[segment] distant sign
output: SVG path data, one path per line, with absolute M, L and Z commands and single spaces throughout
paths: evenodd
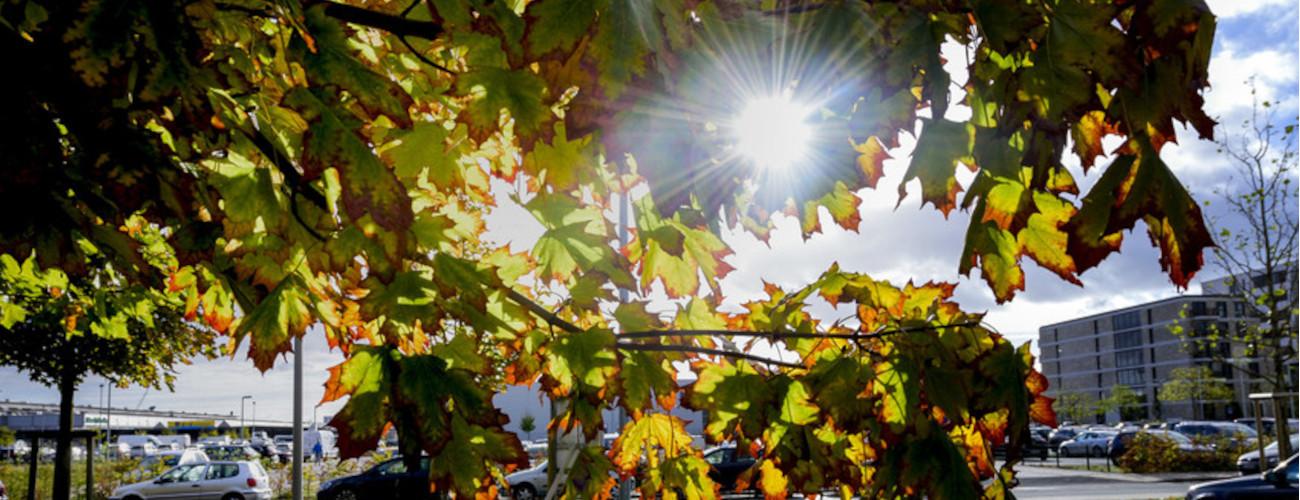
M 204 428 L 215 427 L 215 421 L 211 420 L 197 420 L 195 421 L 176 421 L 168 422 L 166 426 L 173 428 Z
M 108 418 L 103 416 L 88 416 L 84 418 L 85 424 L 108 424 Z

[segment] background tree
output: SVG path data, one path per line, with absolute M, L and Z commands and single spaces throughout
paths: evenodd
M 1057 397 L 1053 405 L 1057 415 L 1065 419 L 1080 423 L 1094 420 L 1097 413 L 1096 407 L 1097 403 L 1095 399 L 1081 392 L 1066 392 Z
M 530 414 L 526 414 L 521 418 L 519 426 L 521 431 L 525 432 L 526 435 L 525 440 L 531 440 L 531 432 L 536 429 L 535 422 L 535 418 Z
M 1296 216 L 1300 203 L 1297 178 L 1296 116 L 1290 113 L 1280 117 L 1273 103 L 1256 99 L 1250 116 L 1218 142 L 1220 151 L 1230 159 L 1236 171 L 1234 179 L 1217 191 L 1227 212 L 1211 219 L 1209 223 L 1218 240 L 1214 252 L 1214 265 L 1226 277 L 1213 281 L 1214 291 L 1238 297 L 1246 307 L 1244 311 L 1258 321 L 1239 321 L 1235 329 L 1211 328 L 1207 333 L 1185 328 L 1174 330 L 1215 361 L 1231 365 L 1236 371 L 1263 382 L 1262 392 L 1295 392 L 1297 388 L 1294 369 L 1297 357 L 1297 301 L 1300 254 L 1300 219 Z M 1235 348 L 1228 350 L 1214 349 L 1215 345 L 1224 342 L 1235 344 Z M 1285 418 L 1279 418 L 1282 436 L 1286 436 Z
M 891 284 L 833 266 L 807 283 L 765 286 L 762 299 L 730 305 L 719 282 L 731 269 L 725 230 L 744 230 L 765 241 L 778 218 L 793 217 L 807 238 L 831 223 L 857 231 L 862 197 L 871 194 L 903 132 L 917 135 L 899 199 L 919 180 L 921 204 L 971 212 L 957 272 L 977 272 L 1001 302 L 1023 289 L 1025 258 L 1072 282 L 1121 247 L 1124 232 L 1143 220 L 1172 282 L 1186 287 L 1210 241 L 1197 205 L 1158 154 L 1182 121 L 1209 138 L 1214 124 L 1201 109 L 1215 20 L 1202 3 L 913 1 L 703 2 L 596 0 L 353 2 L 123 0 L 114 2 L 33 0 L 4 6 L 1 45 L 17 78 L 5 79 L 0 124 L 25 133 L 0 135 L 6 177 L 0 209 L 28 216 L 0 220 L 0 252 L 85 276 L 83 240 L 93 243 L 129 282 L 183 295 L 209 328 L 244 343 L 255 366 L 264 371 L 315 323 L 347 360 L 332 369 L 325 400 L 349 399 L 334 421 L 343 456 L 359 455 L 395 423 L 403 457 L 430 456 L 432 485 L 460 496 L 495 496 L 495 482 L 481 479 L 527 462 L 492 398 L 498 384 L 536 384 L 565 405 L 549 427 L 600 433 L 602 409 L 621 404 L 632 417 L 609 456 L 592 448 L 579 452 L 561 494 L 588 498 L 608 495 L 611 470 L 630 476 L 644 456 L 654 465 L 640 486 L 648 496 L 681 490 L 689 499 L 718 494 L 680 421 L 663 413 L 679 403 L 708 412 L 707 438 L 764 442 L 752 479 L 772 498 L 833 487 L 865 497 L 998 498 L 1009 487 L 1030 420 L 1055 421 L 1027 345 L 1016 348 L 954 302 L 951 283 Z M 731 132 L 749 98 L 785 96 L 813 108 L 793 121 L 811 130 L 813 159 L 780 172 L 745 154 Z M 543 233 L 523 251 L 488 235 L 487 215 L 527 212 Z M 966 46 L 968 82 L 952 82 L 941 47 L 950 41 Z M 989 443 L 1010 439 L 1010 459 L 995 469 Z M 651 315 L 659 292 L 674 300 L 675 310 Z M 679 369 L 698 379 L 688 390 L 678 386 Z M 1084 194 L 1074 176 L 1098 175 Z M 1111 135 L 1121 147 L 1098 162 Z M 161 268 L 142 261 L 159 254 L 172 261 Z M 145 244 L 139 231 L 166 237 Z
M 1205 366 L 1175 368 L 1171 370 L 1165 382 L 1160 385 L 1159 401 L 1170 403 L 1186 401 L 1192 402 L 1196 420 L 1201 418 L 1201 406 L 1203 401 L 1230 401 L 1234 399 L 1235 392 L 1222 378 L 1214 377 L 1209 367 Z
M 69 276 L 59 269 L 40 270 L 32 257 L 20 263 L 8 255 L 0 255 L 0 297 L 4 298 L 4 316 L 0 324 L 0 364 L 16 367 L 37 382 L 56 388 L 61 396 L 53 486 L 55 499 L 68 499 L 71 483 L 71 433 L 74 413 L 73 398 L 78 384 L 88 375 L 98 375 L 119 386 L 134 384 L 157 388 L 172 386 L 176 367 L 196 355 L 215 356 L 214 336 L 185 319 L 185 302 L 142 286 L 123 284 L 110 270 L 101 270 L 89 276 Z
M 8 446 L 13 444 L 16 440 L 16 432 L 6 426 L 0 426 L 0 446 Z
M 1098 413 L 1107 414 L 1113 411 L 1117 413 L 1121 421 L 1132 420 L 1137 418 L 1134 414 L 1133 407 L 1142 402 L 1141 396 L 1126 385 L 1118 384 L 1111 387 L 1106 397 L 1099 400 L 1096 406 Z

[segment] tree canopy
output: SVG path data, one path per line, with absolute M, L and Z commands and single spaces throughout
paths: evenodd
M 344 456 L 356 456 L 394 424 L 406 456 L 431 455 L 433 487 L 463 496 L 492 493 L 503 471 L 526 462 L 523 450 L 491 398 L 496 383 L 533 384 L 568 403 L 551 426 L 599 432 L 601 408 L 619 404 L 633 416 L 608 455 L 595 447 L 580 455 L 562 491 L 587 498 L 609 493 L 609 469 L 630 476 L 643 458 L 652 464 L 640 485 L 647 494 L 716 496 L 681 421 L 660 411 L 678 403 L 708 411 L 707 437 L 749 444 L 761 455 L 749 479 L 772 498 L 834 486 L 874 497 L 999 498 L 1010 484 L 1029 421 L 1055 420 L 1027 344 L 1018 349 L 953 303 L 951 283 L 892 284 L 832 267 L 802 288 L 766 287 L 767 298 L 726 310 L 719 281 L 732 270 L 723 228 L 740 228 L 766 240 L 776 217 L 794 217 L 807 237 L 831 223 L 857 231 L 862 196 L 870 196 L 903 132 L 917 137 L 898 200 L 919 180 L 921 200 L 945 214 L 959 208 L 972 213 L 957 271 L 977 272 L 1002 302 L 1024 289 L 1025 258 L 1071 282 L 1120 248 L 1124 233 L 1142 220 L 1173 283 L 1186 286 L 1211 242 L 1197 206 L 1158 154 L 1182 122 L 1209 138 L 1214 124 L 1201 109 L 1215 19 L 1200 0 L 1114 1 L 915 0 L 906 2 L 678 0 L 185 1 L 135 0 L 64 2 L 30 0 L 0 6 L 2 44 L 15 76 L 6 80 L 0 120 L 9 131 L 0 141 L 6 172 L 0 206 L 21 216 L 0 221 L 0 252 L 72 275 L 85 275 L 87 253 L 104 254 L 124 280 L 184 299 L 187 316 L 247 347 L 255 367 L 266 371 L 313 324 L 348 358 L 332 370 L 325 400 L 349 399 L 335 420 Z M 748 98 L 785 94 L 812 106 L 813 157 L 790 171 L 765 170 L 739 152 L 728 128 Z M 517 204 L 544 230 L 532 248 L 521 251 L 490 237 L 486 217 Z M 966 82 L 953 82 L 942 47 L 966 51 Z M 678 301 L 673 314 L 651 314 L 647 297 L 655 289 Z M 995 470 L 991 448 L 1009 440 L 1011 459 Z M 1099 176 L 1086 194 L 1074 180 L 1087 173 Z M 627 225 L 616 222 L 623 202 L 631 205 Z M 817 314 L 828 303 L 843 316 Z

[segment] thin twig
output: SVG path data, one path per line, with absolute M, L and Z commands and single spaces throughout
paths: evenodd
M 614 344 L 618 349 L 641 351 L 695 353 L 742 359 L 777 366 L 789 368 L 806 368 L 802 365 L 764 358 L 763 357 L 741 352 L 682 345 L 638 344 L 634 343 L 618 342 Z

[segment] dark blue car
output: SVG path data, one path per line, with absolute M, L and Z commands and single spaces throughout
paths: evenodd
M 419 471 L 409 471 L 401 457 L 382 462 L 360 474 L 333 479 L 323 483 L 317 495 L 317 500 L 362 500 L 413 499 L 430 498 L 429 488 L 430 462 L 429 457 L 421 457 Z
M 1293 500 L 1300 496 L 1300 490 L 1297 486 L 1298 482 L 1297 456 L 1292 456 L 1289 460 L 1261 475 L 1253 475 L 1205 483 L 1192 486 L 1186 495 L 1186 500 L 1221 500 L 1286 499 Z

